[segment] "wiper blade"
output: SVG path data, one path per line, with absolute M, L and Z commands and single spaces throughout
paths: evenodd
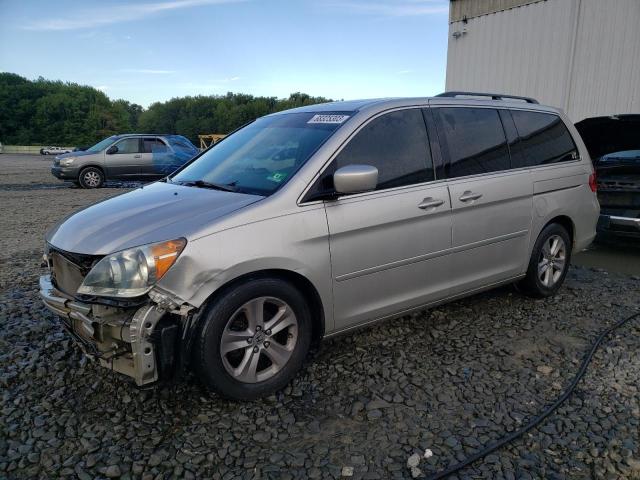
M 193 186 L 199 188 L 205 188 L 219 190 L 223 191 L 234 192 L 237 190 L 236 187 L 231 184 L 222 184 L 204 181 L 202 180 L 196 180 L 192 181 L 175 182 L 181 185 L 188 186 Z

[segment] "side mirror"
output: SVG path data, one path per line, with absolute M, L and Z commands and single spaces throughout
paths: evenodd
M 106 150 L 106 154 L 110 154 L 108 155 L 114 154 L 118 152 L 118 147 L 114 145 L 113 145 Z
M 340 168 L 334 173 L 333 178 L 335 190 L 339 193 L 359 193 L 374 190 L 378 182 L 378 168 L 368 165 L 358 165 L 354 164 Z

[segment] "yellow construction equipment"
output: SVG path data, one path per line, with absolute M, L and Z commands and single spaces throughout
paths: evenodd
M 226 136 L 226 134 L 204 134 L 202 135 L 198 135 L 200 142 L 200 149 L 204 150 L 208 148 L 216 143 Z

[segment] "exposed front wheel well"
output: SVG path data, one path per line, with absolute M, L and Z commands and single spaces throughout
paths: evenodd
M 214 301 L 222 295 L 240 284 L 252 279 L 263 278 L 274 278 L 283 280 L 288 282 L 300 291 L 303 295 L 308 303 L 312 318 L 313 329 L 312 332 L 312 344 L 317 345 L 324 335 L 325 329 L 325 320 L 323 306 L 320 296 L 313 284 L 307 278 L 300 274 L 291 270 L 269 269 L 249 273 L 236 278 L 223 285 L 210 296 L 206 303 Z

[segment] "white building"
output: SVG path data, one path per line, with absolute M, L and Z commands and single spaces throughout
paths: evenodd
M 447 90 L 505 93 L 536 98 L 542 103 L 563 108 L 574 122 L 590 117 L 627 113 L 640 113 L 640 0 L 451 0 L 446 83 Z

